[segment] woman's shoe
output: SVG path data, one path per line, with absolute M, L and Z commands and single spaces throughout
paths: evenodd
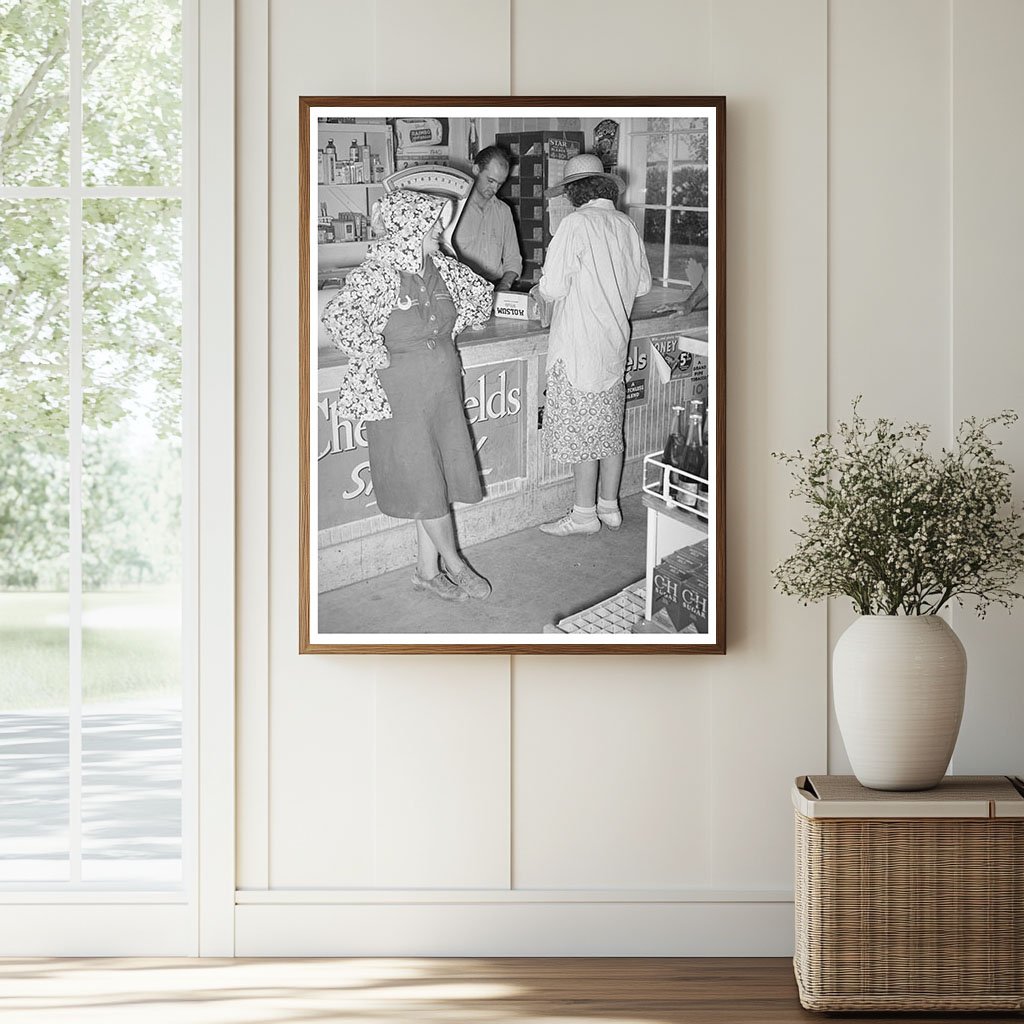
M 596 517 L 592 520 L 585 522 L 577 521 L 571 511 L 559 519 L 548 523 L 540 524 L 539 529 L 546 534 L 558 537 L 562 537 L 579 534 L 586 535 L 592 535 L 598 533 L 601 528 L 601 520 Z
M 445 572 L 458 589 L 470 597 L 479 600 L 485 599 L 491 594 L 492 590 L 490 583 L 466 564 L 457 572 L 445 567 Z
M 443 600 L 457 602 L 463 602 L 468 599 L 469 594 L 450 580 L 444 573 L 440 573 L 428 579 L 421 576 L 416 570 L 412 578 L 412 585 L 414 589 L 428 592 Z

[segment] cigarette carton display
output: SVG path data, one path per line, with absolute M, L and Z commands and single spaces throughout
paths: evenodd
M 519 132 L 498 132 L 495 137 L 495 143 L 506 148 L 520 157 L 500 193 L 517 215 L 518 225 L 533 222 L 523 229 L 522 241 L 540 243 L 532 246 L 524 245 L 524 267 L 520 280 L 535 284 L 539 279 L 545 251 L 557 224 L 549 218 L 543 192 L 563 177 L 565 160 L 583 151 L 585 137 L 581 131 L 538 130 Z

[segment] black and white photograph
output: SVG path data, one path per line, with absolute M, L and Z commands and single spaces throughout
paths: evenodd
M 720 653 L 724 651 L 724 330 L 724 103 L 723 99 L 330 99 L 300 99 L 300 651 L 479 651 Z

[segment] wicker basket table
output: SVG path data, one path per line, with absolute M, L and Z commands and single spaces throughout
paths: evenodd
M 864 789 L 850 776 L 798 777 L 793 790 L 796 823 L 795 946 L 794 968 L 802 1007 L 822 1011 L 1024 1010 L 1024 783 L 1005 777 L 946 777 L 937 789 L 921 792 L 886 792 Z

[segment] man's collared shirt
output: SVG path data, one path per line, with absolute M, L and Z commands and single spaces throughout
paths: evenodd
M 548 367 L 562 359 L 571 385 L 588 393 L 607 390 L 622 380 L 630 332 L 629 318 L 635 298 L 651 290 L 651 273 L 644 247 L 634 223 L 607 199 L 596 199 L 587 203 L 562 220 L 548 248 L 539 287 L 542 297 L 554 303 L 548 345 Z
M 480 209 L 472 199 L 467 201 L 460 216 L 454 235 L 454 244 L 460 260 L 485 279 L 496 282 L 506 273 L 513 272 L 519 278 L 524 267 L 510 208 L 497 197 L 492 197 Z

